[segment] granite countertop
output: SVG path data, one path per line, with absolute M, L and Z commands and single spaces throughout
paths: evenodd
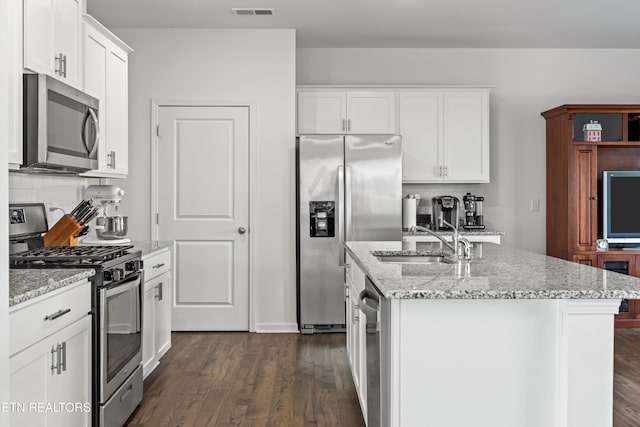
M 483 235 L 488 236 L 503 235 L 506 233 L 501 231 L 483 230 L 468 230 L 460 229 L 459 234 L 463 236 L 466 235 Z M 414 231 L 416 232 L 408 231 L 403 231 L 403 236 L 433 236 L 429 233 L 424 231 Z M 453 231 L 439 230 L 438 229 L 437 233 L 443 235 L 449 236 L 453 234 Z
M 143 257 L 154 252 L 161 250 L 165 248 L 170 248 L 174 245 L 174 241 L 133 241 L 131 242 L 134 246 L 133 250 L 141 250 Z
M 94 269 L 10 269 L 9 278 L 9 307 L 37 297 L 74 283 L 92 276 L 96 273 Z
M 435 299 L 597 299 L 640 298 L 640 279 L 539 254 L 491 243 L 473 243 L 473 261 L 454 261 L 450 263 L 420 264 L 402 264 L 380 262 L 371 251 L 397 252 L 403 249 L 403 242 L 347 242 L 345 246 L 365 273 L 386 298 Z M 418 251 L 403 251 L 403 254 L 423 254 L 442 250 L 440 243 L 419 242 L 417 247 Z

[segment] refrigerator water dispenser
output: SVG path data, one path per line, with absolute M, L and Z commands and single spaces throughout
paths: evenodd
M 310 215 L 310 237 L 335 237 L 335 232 L 334 219 L 335 205 L 335 201 L 309 201 Z

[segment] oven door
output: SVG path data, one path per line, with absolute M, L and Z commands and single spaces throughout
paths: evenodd
M 142 274 L 138 273 L 129 277 L 115 285 L 99 290 L 100 312 L 100 403 L 104 403 L 130 375 L 141 362 L 142 358 L 142 333 L 141 292 Z

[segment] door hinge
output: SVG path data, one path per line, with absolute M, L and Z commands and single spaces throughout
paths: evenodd
M 157 137 L 160 137 L 160 133 L 159 126 L 158 124 L 156 127 L 156 133 Z
M 160 214 L 158 213 L 156 213 L 156 224 L 160 224 L 159 223 Z

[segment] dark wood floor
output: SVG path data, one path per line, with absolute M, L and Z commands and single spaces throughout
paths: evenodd
M 129 421 L 128 426 L 274 426 L 292 427 L 303 426 L 364 426 L 347 359 L 344 334 L 320 334 L 314 336 L 294 334 L 204 333 L 172 333 L 172 349 L 164 356 L 159 367 L 145 380 L 144 401 Z
M 172 333 L 172 348 L 163 358 L 159 367 L 146 380 L 143 402 L 130 420 L 128 426 L 271 426 L 276 427 L 321 426 L 360 427 L 364 426 L 347 361 L 344 334 L 323 334 L 310 336 L 293 334 L 201 333 Z M 615 333 L 614 403 L 614 427 L 640 427 L 640 329 L 617 329 Z
M 640 426 L 640 329 L 615 329 L 615 336 L 614 365 L 614 427 L 636 427 Z

